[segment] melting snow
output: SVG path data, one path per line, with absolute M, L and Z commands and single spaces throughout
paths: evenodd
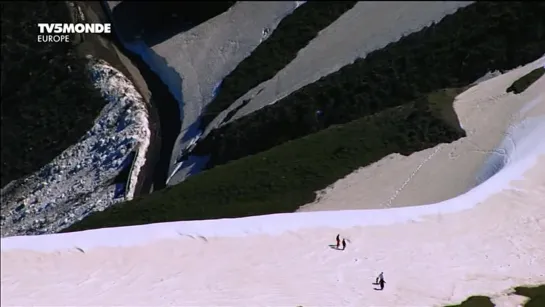
M 147 111 L 143 99 L 128 79 L 120 72 L 104 61 L 89 57 L 88 67 L 95 87 L 99 89 L 108 103 L 103 109 L 92 127 L 80 140 L 34 174 L 7 187 L 2 190 L 3 211 L 2 236 L 37 234 L 56 232 L 68 226 L 92 212 L 106 208 L 114 203 L 132 198 L 140 169 L 144 164 L 150 136 Z M 119 185 L 111 184 L 115 177 L 126 167 L 131 167 L 129 158 L 134 151 L 136 155 L 128 183 L 121 189 Z M 118 197 L 121 190 L 125 195 Z

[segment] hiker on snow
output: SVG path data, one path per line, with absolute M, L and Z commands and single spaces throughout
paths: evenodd
M 346 246 L 346 242 L 344 238 L 342 240 L 342 250 L 345 250 Z
M 376 278 L 375 284 L 379 284 L 379 281 L 382 280 L 383 280 L 383 272 L 381 272 Z
M 336 248 L 339 249 L 340 245 L 340 235 L 339 233 L 336 237 Z
M 385 289 L 384 288 L 385 281 L 384 278 L 381 278 L 378 283 L 379 283 L 380 289 L 381 290 Z
M 378 284 L 380 286 L 380 290 L 383 290 L 384 288 L 385 281 L 383 276 L 383 272 L 382 271 L 376 279 L 375 285 L 376 284 Z

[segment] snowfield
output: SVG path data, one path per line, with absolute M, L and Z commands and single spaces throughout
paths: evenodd
M 217 120 L 225 118 L 228 112 L 238 107 L 246 100 L 251 100 L 248 104 L 241 108 L 228 122 L 234 121 L 267 105 L 272 104 L 299 89 L 354 62 L 357 58 L 365 58 L 368 53 L 382 48 L 392 42 L 398 41 L 401 37 L 420 30 L 433 22 L 437 22 L 447 15 L 455 13 L 459 8 L 471 5 L 473 1 L 378 1 L 363 1 L 358 3 L 350 10 L 322 31 L 304 48 L 300 50 L 296 58 L 272 78 L 260 84 L 236 101 Z
M 280 1 L 258 2 L 245 1 L 235 3 L 230 9 L 187 31 L 178 34 L 154 46 L 147 46 L 143 40 L 126 41 L 121 37 L 123 45 L 131 51 L 139 55 L 142 59 L 159 77 L 179 104 L 181 123 L 181 129 L 171 154 L 168 181 L 173 180 L 176 184 L 182 181 L 189 175 L 199 172 L 204 164 L 203 158 L 193 157 L 189 161 L 179 162 L 182 155 L 192 147 L 202 134 L 199 128 L 199 119 L 207 104 L 211 102 L 221 81 L 262 42 L 267 39 L 283 18 L 307 1 Z M 106 1 L 111 15 L 120 1 Z
M 57 232 L 94 211 L 102 210 L 117 202 L 132 199 L 138 175 L 145 162 L 145 157 L 149 144 L 150 132 L 148 124 L 148 114 L 144 100 L 130 81 L 119 71 L 104 61 L 90 57 L 88 66 L 95 87 L 100 90 L 107 103 L 96 120 L 94 126 L 74 145 L 68 148 L 60 155 L 33 175 L 12 183 L 1 190 L 2 202 L 2 236 L 50 233 Z M 111 184 L 115 177 L 125 168 L 131 168 L 130 176 L 127 183 Z
M 438 203 L 413 207 L 361 210 L 304 212 L 232 219 L 166 223 L 50 235 L 1 238 L 1 306 L 53 305 L 58 306 L 326 306 L 436 306 L 460 302 L 472 295 L 488 295 L 500 306 L 517 306 L 526 300 L 522 297 L 510 294 L 512 287 L 545 283 L 545 158 L 545 103 L 543 92 L 534 89 L 532 95 L 505 95 L 512 103 L 521 98 L 526 102 L 517 112 L 518 120 L 511 122 L 503 142 L 499 142 L 497 150 L 506 156 L 502 163 L 485 162 L 483 168 L 493 165 L 497 168 L 488 179 L 463 194 Z M 503 95 L 505 89 L 492 86 L 501 76 L 482 83 L 460 95 L 458 101 L 474 102 L 488 99 L 492 95 Z M 350 241 L 345 252 L 330 248 L 337 233 Z M 384 272 L 386 283 L 384 291 L 376 291 L 372 284 L 379 272 Z M 336 195 L 337 199 L 355 201 L 354 190 L 345 190 Z M 355 179 L 351 184 L 371 195 L 377 192 Z M 435 178 L 446 176 L 460 165 L 435 173 Z M 510 83 L 517 79 L 517 73 L 508 73 Z
M 244 2 L 238 2 L 225 12 L 185 32 L 179 34 L 151 48 L 158 56 L 164 58 L 165 64 L 178 76 L 178 84 L 174 91 L 175 97 L 181 96 L 180 105 L 182 124 L 181 131 L 173 151 L 170 170 L 172 170 L 183 149 L 187 147 L 199 135 L 198 121 L 205 107 L 213 98 L 214 88 L 224 78 L 262 42 L 268 37 L 284 17 L 292 13 L 299 5 L 296 1 Z M 172 83 L 173 76 L 165 76 Z
M 240 109 L 229 122 L 236 120 L 267 105 L 272 104 L 304 86 L 338 70 L 342 67 L 350 64 L 359 58 L 365 58 L 367 53 L 381 48 L 405 35 L 418 31 L 433 22 L 437 22 L 447 15 L 453 13 L 458 9 L 473 3 L 469 1 L 420 2 L 416 1 L 401 2 L 397 1 L 384 2 L 366 1 L 357 4 L 323 30 L 305 47 L 299 51 L 297 57 L 272 78 L 258 85 L 237 100 L 208 125 L 204 132 L 192 131 L 184 132 L 187 139 L 203 138 L 213 129 L 219 125 L 230 111 L 238 107 L 246 100 L 251 100 L 248 104 Z M 186 59 L 178 56 L 176 62 L 169 50 L 178 50 L 182 47 L 173 48 L 174 42 L 166 41 L 164 45 L 152 48 L 159 54 L 163 55 L 167 61 L 179 74 L 184 81 L 183 93 L 184 101 L 184 114 L 200 114 L 204 108 L 212 99 L 215 82 L 221 81 L 234 67 L 229 62 L 220 66 L 217 74 L 209 64 L 201 63 L 199 69 L 191 70 Z M 173 173 L 167 184 L 174 185 L 186 179 L 189 167 L 195 170 L 195 165 L 187 162 L 170 167 Z M 201 58 L 202 49 L 187 39 L 178 39 L 175 44 L 183 47 L 190 59 Z M 194 37 L 202 40 L 219 31 L 216 27 L 222 28 L 226 25 L 214 26 L 196 30 L 199 34 Z M 173 149 L 173 161 L 183 152 L 187 145 L 183 145 Z M 188 117 L 183 117 L 183 127 L 189 127 L 194 121 Z M 256 29 L 249 27 L 241 27 L 248 36 Z M 222 40 L 209 38 L 210 42 L 217 44 L 224 40 L 227 36 L 220 36 Z M 182 33 L 180 37 L 192 37 L 187 33 Z M 263 6 L 256 2 L 252 5 Z M 210 78 L 213 74 L 218 78 Z M 199 95 L 194 94 L 199 89 Z
M 457 97 L 453 105 L 460 124 L 466 132 L 467 136 L 448 144 L 443 144 L 406 156 L 398 154 L 391 154 L 368 166 L 359 169 L 319 193 L 316 202 L 301 207 L 299 211 L 312 211 L 336 209 L 376 209 L 394 207 L 420 205 L 439 202 L 462 194 L 486 180 L 505 165 L 509 156 L 507 151 L 513 152 L 512 129 L 514 125 L 518 125 L 531 111 L 545 114 L 545 78 L 541 78 L 525 91 L 517 95 L 505 91 L 514 81 L 527 74 L 534 69 L 545 65 L 545 56 L 527 65 L 514 69 L 490 79 L 483 78 L 474 86 Z

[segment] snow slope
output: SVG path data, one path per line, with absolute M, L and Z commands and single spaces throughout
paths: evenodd
M 212 101 L 218 86 L 224 78 L 262 42 L 268 37 L 284 17 L 290 14 L 306 1 L 280 1 L 258 2 L 238 2 L 225 12 L 187 31 L 178 34 L 158 44 L 151 47 L 141 40 L 128 42 L 121 37 L 124 46 L 141 57 L 144 61 L 159 77 L 179 104 L 181 123 L 181 130 L 172 151 L 169 170 L 169 181 L 175 172 L 182 168 L 182 163 L 178 160 L 186 150 L 195 144 L 202 132 L 199 128 L 199 118 L 207 104 Z M 195 158 L 200 162 L 185 161 L 181 173 L 176 175 L 177 183 L 190 173 L 200 171 L 203 158 Z M 120 1 L 106 1 L 111 14 Z
M 104 61 L 95 59 L 90 56 L 88 66 L 95 87 L 100 90 L 107 103 L 96 120 L 94 126 L 75 144 L 68 148 L 52 161 L 33 174 L 2 189 L 2 236 L 50 233 L 57 232 L 94 211 L 101 210 L 116 202 L 132 199 L 138 175 L 145 162 L 145 156 L 149 145 L 150 131 L 148 127 L 148 113 L 143 99 L 130 81 L 119 71 Z M 128 182 L 115 185 L 111 183 L 122 169 L 131 168 L 130 176 Z
M 166 223 L 50 235 L 1 238 L 1 306 L 53 305 L 57 306 L 112 305 L 137 306 L 431 306 L 460 302 L 471 295 L 490 295 L 499 306 L 516 306 L 525 300 L 520 297 L 508 295 L 512 286 L 545 284 L 545 209 L 542 202 L 545 197 L 545 117 L 534 112 L 538 104 L 530 102 L 520 112 L 527 115 L 508 130 L 514 147 L 502 148 L 509 157 L 503 167 L 486 181 L 460 196 L 435 204 L 412 207 L 366 210 L 310 212 L 215 220 Z M 347 251 L 339 251 L 329 247 L 337 233 L 349 240 Z M 373 279 L 382 270 L 387 281 L 383 292 L 374 290 Z M 472 91 L 476 95 L 486 91 Z
M 332 73 L 360 58 L 364 58 L 370 52 L 381 48 L 392 42 L 399 40 L 403 36 L 418 31 L 424 27 L 441 20 L 444 16 L 454 13 L 459 8 L 470 5 L 473 1 L 361 1 L 325 29 L 304 48 L 300 51 L 295 59 L 271 79 L 258 85 L 236 101 L 229 110 L 238 106 L 245 100 L 254 97 L 249 103 L 238 111 L 229 121 L 233 121 L 252 112 L 277 101 L 308 84 L 315 82 L 321 77 Z
M 300 5 L 294 1 L 250 2 L 238 2 L 227 11 L 185 32 L 179 34 L 152 47 L 153 52 L 164 60 L 165 71 L 160 79 L 168 80 L 167 84 L 177 81 L 176 85 L 169 85 L 170 90 L 179 98 L 182 122 L 182 128 L 173 152 L 171 169 L 184 148 L 199 134 L 198 127 L 198 119 L 207 104 L 213 99 L 214 87 L 261 43 L 276 27 L 281 20 Z M 156 71 L 162 70 L 157 67 Z M 168 76 L 166 70 L 170 71 Z
M 320 192 L 315 202 L 301 207 L 299 211 L 312 211 L 338 209 L 377 209 L 390 207 L 411 206 L 439 202 L 462 194 L 487 179 L 505 164 L 508 156 L 503 148 L 511 150 L 511 138 L 509 131 L 513 125 L 517 125 L 531 114 L 545 116 L 545 77 L 541 78 L 521 94 L 506 93 L 506 89 L 516 80 L 525 75 L 534 69 L 545 65 L 545 56 L 535 61 L 479 83 L 456 97 L 453 107 L 467 136 L 447 144 L 443 144 L 406 156 L 398 154 L 391 154 L 372 164 L 357 170 Z
M 201 135 L 204 137 L 223 120 L 230 111 L 240 106 L 245 100 L 250 102 L 239 110 L 229 122 L 237 119 L 270 104 L 274 103 L 302 87 L 316 81 L 320 78 L 336 71 L 342 67 L 352 63 L 358 58 L 364 58 L 366 54 L 374 50 L 379 49 L 403 36 L 419 30 L 435 21 L 439 21 L 445 16 L 454 12 L 459 8 L 473 3 L 465 1 L 439 1 L 433 2 L 411 1 L 406 2 L 394 1 L 385 2 L 369 1 L 360 2 L 319 33 L 309 44 L 299 51 L 297 57 L 272 78 L 260 84 L 235 101 L 210 124 Z M 168 184 L 173 185 L 185 180 L 187 171 L 182 167 L 178 167 L 180 174 L 173 175 Z M 206 73 L 199 73 L 199 76 L 206 77 Z

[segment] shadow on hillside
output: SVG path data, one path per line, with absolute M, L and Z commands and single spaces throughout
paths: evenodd
M 162 42 L 177 34 L 188 30 L 228 10 L 237 1 L 153 1 L 144 1 L 140 2 L 134 1 L 123 1 L 113 9 L 113 17 L 122 37 L 129 42 L 138 39 L 144 40 L 148 46 L 153 46 Z
M 493 307 L 495 306 L 492 302 L 490 298 L 486 296 L 471 296 L 460 304 L 458 305 L 449 305 L 445 307 Z
M 545 67 L 540 67 L 533 70 L 527 74 L 513 82 L 511 86 L 506 89 L 506 92 L 510 93 L 519 94 L 523 92 L 545 74 Z
M 536 307 L 545 306 L 545 284 L 533 287 L 515 287 L 513 294 L 527 297 L 530 299 L 522 306 L 527 307 Z M 457 305 L 448 305 L 445 307 L 493 307 L 496 305 L 491 301 L 490 297 L 484 296 L 472 296 L 467 299 L 461 303 Z

